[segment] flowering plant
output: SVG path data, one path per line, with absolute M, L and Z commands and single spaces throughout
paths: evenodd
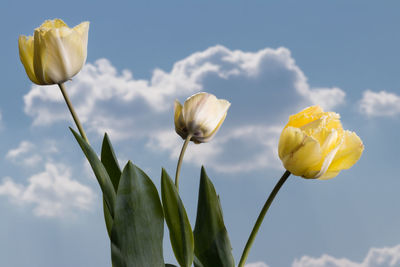
M 170 242 L 178 264 L 183 267 L 226 267 L 234 267 L 235 265 L 218 195 L 203 166 L 201 170 L 196 222 L 193 230 L 179 192 L 179 177 L 184 155 L 190 141 L 198 145 L 210 141 L 224 122 L 231 103 L 208 93 L 201 92 L 189 97 L 182 105 L 175 100 L 174 120 L 176 133 L 184 139 L 176 170 L 174 182 L 164 168 L 161 172 L 161 192 L 159 193 L 153 182 L 145 172 L 129 161 L 121 168 L 108 135 L 105 133 L 99 157 L 91 146 L 80 121 L 69 98 L 64 84 L 79 72 L 86 60 L 89 23 L 84 22 L 71 29 L 60 19 L 46 21 L 29 37 L 21 36 L 18 41 L 21 61 L 30 80 L 39 85 L 58 84 L 79 132 L 69 128 L 90 164 L 102 191 L 105 224 L 111 244 L 112 266 L 117 267 L 127 267 L 132 266 L 147 267 L 175 266 L 164 262 L 163 247 L 164 220 L 168 226 Z M 361 139 L 353 132 L 343 130 L 338 114 L 331 112 L 325 112 L 318 106 L 312 106 L 290 117 L 288 122 L 281 134 L 278 149 L 280 158 L 286 170 L 268 198 L 253 228 L 243 252 L 238 266 L 243 267 L 260 226 L 273 200 L 281 187 L 291 174 L 312 179 L 329 179 L 338 175 L 341 170 L 349 168 L 359 160 L 364 148 Z

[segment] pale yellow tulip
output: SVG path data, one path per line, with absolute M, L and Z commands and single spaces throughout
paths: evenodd
M 185 101 L 183 107 L 176 99 L 174 114 L 175 130 L 183 139 L 187 138 L 189 134 L 192 136 L 191 141 L 198 143 L 209 142 L 216 133 L 224 121 L 231 103 L 223 99 L 218 99 L 212 94 L 201 92 L 190 97 Z
M 313 106 L 305 109 L 297 114 L 290 116 L 289 121 L 282 132 L 280 137 L 278 150 L 280 159 L 281 159 L 285 168 L 295 175 L 306 178 L 327 179 L 335 177 L 341 170 L 351 168 L 360 158 L 364 148 L 362 141 L 355 133 L 347 130 L 343 130 L 340 120 L 340 115 L 333 112 L 323 112 L 322 108 L 318 106 Z
M 20 36 L 18 40 L 20 59 L 25 68 L 27 75 L 33 83 L 41 85 L 58 84 L 62 83 L 70 79 L 80 71 L 86 61 L 87 53 L 89 22 L 83 22 L 75 27 L 70 29 L 61 19 L 46 20 L 40 27 L 35 29 L 34 36 Z

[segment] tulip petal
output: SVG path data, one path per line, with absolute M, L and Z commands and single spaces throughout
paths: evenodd
M 230 107 L 230 103 L 225 100 L 219 100 L 213 95 L 207 99 L 203 109 L 197 114 L 200 122 L 202 121 L 200 130 L 202 133 L 202 137 L 207 138 L 218 130 L 220 126 L 224 120 L 226 116 L 227 111 Z
M 321 180 L 326 180 L 331 179 L 337 176 L 340 172 L 341 171 L 329 171 L 329 169 L 326 173 L 321 176 L 316 179 Z
M 188 98 L 185 102 L 183 106 L 183 116 L 189 131 L 195 136 L 200 136 L 204 133 L 200 132 L 200 128 L 206 124 L 205 121 L 212 119 L 208 117 L 216 117 L 214 110 L 210 110 L 216 108 L 215 102 L 218 102 L 215 96 L 207 93 L 202 92 L 194 95 Z M 219 123 L 217 122 L 215 126 Z
M 327 171 L 332 162 L 340 147 L 340 144 L 338 145 L 324 157 L 324 161 L 321 167 L 319 172 L 313 177 L 315 178 L 319 178 L 323 176 Z
M 59 19 L 56 19 L 52 20 L 47 20 L 44 22 L 42 24 L 39 28 L 45 29 L 58 28 L 64 27 L 68 27 L 66 23 L 63 20 Z
M 188 134 L 185 123 L 183 119 L 182 112 L 182 106 L 177 99 L 176 101 L 175 99 L 174 108 L 174 119 L 175 129 L 179 136 L 180 135 L 185 140 Z
M 292 115 L 289 117 L 289 121 L 286 127 L 291 126 L 299 128 L 305 125 L 318 119 L 322 116 L 323 112 L 323 110 L 320 106 L 316 105 L 317 106 L 312 106 L 307 108 L 296 114 Z
M 182 115 L 186 125 L 188 132 L 192 134 L 195 141 L 200 142 L 206 142 L 203 140 L 209 140 L 216 132 L 222 123 L 230 106 L 229 102 L 221 99 L 217 99 L 214 95 L 202 92 L 189 97 L 184 103 L 183 108 Z
M 45 78 L 45 74 L 46 50 L 46 45 L 43 39 L 43 35 L 45 31 L 44 29 L 35 29 L 34 34 L 34 51 L 33 64 L 35 75 L 39 83 L 43 85 L 48 84 L 52 84 L 52 81 L 50 81 Z
M 223 117 L 222 117 L 220 121 L 213 131 L 207 134 L 206 136 L 202 137 L 196 137 L 196 140 L 193 141 L 196 143 L 202 143 L 207 142 L 212 139 L 217 132 L 224 121 L 226 117 L 227 113 L 225 112 Z
M 285 168 L 289 171 L 295 175 L 299 176 L 303 176 L 306 172 L 309 166 L 313 166 L 317 164 L 321 161 L 322 155 L 321 148 L 317 140 L 312 137 L 307 135 L 298 128 L 288 127 L 282 131 L 279 142 L 278 150 L 280 159 L 281 159 Z M 305 177 L 308 178 L 313 178 L 311 177 Z
M 342 125 L 340 121 L 340 116 L 338 113 L 332 112 L 325 112 L 323 117 L 324 119 L 324 125 L 323 127 L 328 130 L 333 130 L 331 129 L 339 130 L 343 129 Z
M 20 35 L 18 40 L 19 50 L 20 59 L 30 80 L 35 84 L 39 84 L 39 82 L 36 77 L 34 71 L 33 63 L 34 51 L 34 43 L 33 36 L 24 36 Z
M 201 110 L 207 100 L 211 95 L 207 93 L 203 92 L 200 92 L 187 98 L 183 106 L 183 116 L 184 120 L 187 124 L 196 120 L 198 116 L 199 110 Z
M 320 179 L 320 177 L 324 176 L 339 149 L 341 144 L 343 141 L 343 135 L 339 132 L 335 130 L 329 130 L 322 128 L 318 135 L 316 134 L 312 136 L 317 139 L 321 146 L 322 155 L 321 160 L 318 164 L 310 167 L 303 176 L 309 178 L 316 178 Z
M 296 114 L 290 116 L 289 121 L 286 127 L 291 126 L 304 129 L 303 130 L 316 128 L 337 129 L 343 129 L 340 120 L 340 115 L 334 112 L 324 112 L 320 106 L 311 106 Z
M 339 171 L 343 169 L 347 169 L 354 165 L 359 159 L 364 149 L 364 146 L 361 140 L 355 132 L 347 131 L 347 129 L 344 133 L 344 139 L 330 166 L 329 167 L 328 171 Z
M 86 59 L 87 35 L 87 30 L 86 33 L 86 37 L 82 37 L 80 33 L 68 28 L 64 27 L 62 28 L 58 28 L 52 29 L 45 34 L 44 38 L 47 48 L 47 62 L 46 75 L 55 83 L 59 83 L 64 82 L 66 78 L 72 77 L 78 73 L 82 67 Z
M 87 45 L 89 24 L 88 22 L 84 22 L 72 29 L 68 28 L 62 20 L 56 19 L 57 20 L 44 22 L 41 27 L 35 29 L 34 36 L 34 61 L 33 63 L 35 75 L 38 81 L 42 84 L 50 84 L 61 83 L 66 81 L 78 73 L 86 60 L 87 52 Z

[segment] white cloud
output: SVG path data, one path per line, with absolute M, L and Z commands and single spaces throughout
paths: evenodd
M 292 267 L 357 267 L 393 267 L 400 266 L 400 245 L 392 247 L 376 248 L 371 248 L 366 256 L 362 262 L 355 262 L 348 259 L 342 258 L 337 258 L 327 255 L 323 255 L 318 258 L 313 258 L 308 256 L 304 256 L 299 260 L 295 260 L 292 265 Z
M 305 90 L 305 91 L 304 95 L 310 98 L 311 103 L 314 104 L 318 104 L 320 105 L 327 110 L 329 110 L 340 104 L 344 103 L 346 95 L 344 91 L 339 88 L 335 87 L 331 88 L 317 88 L 310 90 Z
M 318 258 L 314 258 L 309 256 L 304 256 L 299 259 L 295 259 L 293 263 L 292 262 L 292 267 L 395 267 L 400 266 L 400 245 L 398 245 L 393 247 L 371 248 L 362 262 L 357 262 L 344 258 L 336 258 L 325 254 Z M 255 263 L 250 263 L 245 265 L 245 267 L 268 267 L 267 263 L 261 262 L 257 262 Z
M 137 100 L 143 101 L 151 111 L 164 111 L 171 107 L 175 97 L 186 96 L 201 90 L 208 90 L 203 86 L 208 77 L 217 77 L 223 80 L 238 78 L 249 80 L 254 80 L 268 78 L 269 82 L 277 82 L 288 83 L 302 99 L 310 104 L 319 104 L 327 108 L 332 108 L 344 101 L 345 93 L 338 88 L 311 88 L 307 82 L 307 79 L 292 57 L 289 50 L 285 48 L 272 49 L 266 48 L 256 52 L 246 52 L 238 50 L 230 50 L 225 47 L 218 45 L 195 53 L 175 63 L 171 71 L 167 72 L 160 69 L 155 69 L 152 76 L 149 80 L 135 79 L 129 70 L 123 70 L 120 74 L 116 69 L 107 59 L 99 59 L 93 64 L 87 63 L 83 69 L 67 87 L 77 111 L 83 122 L 92 123 L 93 118 L 97 118 L 93 126 L 107 128 L 122 128 L 126 121 L 115 122 L 116 114 L 104 112 L 98 104 L 106 101 L 129 105 Z M 50 124 L 56 121 L 70 119 L 57 86 L 40 86 L 34 85 L 28 94 L 24 95 L 25 112 L 34 119 L 33 124 L 38 125 Z M 132 120 L 132 113 L 128 113 L 125 117 L 118 116 L 119 119 Z M 251 91 L 252 87 L 248 86 L 242 89 Z M 109 125 L 113 122 L 121 125 Z M 133 111 L 135 106 L 130 106 Z
M 386 91 L 375 92 L 368 90 L 363 93 L 363 96 L 359 104 L 360 112 L 368 116 L 374 117 L 381 116 L 392 116 L 400 114 L 400 96 L 393 93 L 386 92 Z
M 229 173 L 252 171 L 257 169 L 269 167 L 273 168 L 281 166 L 277 154 L 276 150 L 281 127 L 269 127 L 257 125 L 248 125 L 234 128 L 227 133 L 219 135 L 209 143 L 204 143 L 200 145 L 192 144 L 189 147 L 185 155 L 185 162 L 190 162 L 199 165 L 204 165 L 211 167 L 220 172 Z M 156 151 L 164 151 L 168 152 L 171 159 L 176 160 L 179 155 L 183 141 L 173 130 L 165 130 L 154 133 L 147 144 L 148 147 Z M 231 147 L 233 143 L 235 147 Z
M 20 144 L 15 148 L 9 150 L 6 155 L 5 158 L 10 161 L 16 164 L 24 165 L 27 167 L 37 167 L 41 163 L 43 163 L 44 158 L 51 160 L 49 156 L 55 153 L 58 153 L 58 149 L 56 141 L 51 140 L 46 140 L 39 146 L 36 145 L 29 141 L 25 140 L 20 142 Z
M 343 267 L 361 267 L 362 265 L 349 260 L 344 258 L 335 258 L 331 256 L 327 255 L 323 255 L 319 258 L 313 258 L 308 256 L 304 256 L 299 260 L 297 260 L 297 259 L 293 262 L 292 267 Z
M 33 175 L 28 180 L 28 185 L 19 184 L 9 177 L 4 178 L 0 186 L 0 194 L 8 197 L 13 202 L 22 205 L 33 205 L 34 214 L 38 216 L 49 217 L 65 217 L 74 213 L 78 210 L 89 210 L 94 203 L 95 195 L 91 189 L 75 180 L 71 179 L 71 174 L 69 169 L 65 166 L 61 164 L 46 163 L 44 171 Z
M 17 148 L 9 150 L 6 155 L 6 158 L 9 159 L 14 159 L 21 155 L 26 153 L 30 151 L 34 148 L 34 146 L 31 142 L 27 141 L 22 141 Z
M 178 137 L 169 129 L 173 129 L 172 109 L 175 98 L 185 98 L 194 93 L 203 90 L 214 93 L 220 98 L 227 98 L 232 104 L 222 130 L 210 144 L 194 145 L 189 148 L 194 152 L 187 153 L 185 160 L 199 164 L 206 164 L 222 172 L 248 171 L 268 167 L 279 166 L 275 150 L 280 130 L 275 126 L 265 125 L 278 125 L 291 114 L 311 104 L 318 104 L 330 110 L 345 101 L 345 93 L 339 88 L 322 87 L 314 88 L 309 85 L 306 77 L 292 57 L 289 49 L 283 47 L 275 49 L 267 48 L 254 52 L 231 50 L 219 44 L 205 50 L 194 53 L 174 64 L 169 72 L 156 68 L 149 79 L 135 79 L 129 70 L 118 71 L 107 59 L 100 59 L 92 63 L 87 63 L 81 72 L 67 86 L 67 90 L 83 124 L 87 131 L 102 136 L 106 130 L 114 141 L 132 139 L 139 140 L 155 151 L 164 150 L 174 157 L 179 153 L 181 144 Z M 34 126 L 50 125 L 58 121 L 71 120 L 61 94 L 56 86 L 40 86 L 34 85 L 24 97 L 25 113 L 32 117 Z M 243 147 L 247 153 L 238 155 L 238 147 Z M 237 121 L 246 121 L 245 125 Z
M 256 262 L 254 263 L 249 263 L 244 266 L 246 267 L 269 267 L 268 265 L 262 262 Z
M 40 162 L 42 161 L 42 156 L 36 153 L 34 153 L 35 148 L 34 144 L 28 141 L 22 141 L 17 148 L 9 150 L 6 155 L 6 159 L 18 164 L 24 164 L 22 165 L 32 166 L 36 165 Z

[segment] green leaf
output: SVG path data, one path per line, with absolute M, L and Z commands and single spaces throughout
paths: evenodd
M 112 260 L 114 267 L 152 266 L 153 267 L 164 267 L 163 250 L 164 216 L 158 193 L 156 188 L 149 177 L 140 169 L 129 161 L 123 171 L 119 183 L 116 200 L 114 220 L 111 237 L 112 247 Z
M 165 267 L 178 267 L 175 265 L 169 264 L 165 264 Z
M 112 218 L 114 215 L 114 208 L 116 196 L 116 193 L 110 178 L 105 168 L 102 163 L 99 159 L 97 155 L 88 143 L 77 133 L 71 128 L 70 129 L 75 137 L 85 155 L 89 162 L 102 190 L 104 198 L 111 216 Z
M 200 186 L 196 222 L 194 231 L 195 253 L 195 259 L 194 263 L 195 267 L 207 266 L 230 267 L 235 267 L 234 260 L 231 250 L 232 249 L 226 229 L 224 224 L 221 205 L 213 185 L 206 173 L 204 167 L 202 167 L 201 172 Z
M 106 132 L 103 139 L 101 154 L 101 161 L 107 172 L 110 178 L 116 193 L 118 187 L 119 181 L 121 174 L 121 170 L 116 157 L 112 145 Z M 104 199 L 103 197 L 103 208 L 105 221 L 108 234 L 111 239 L 111 234 L 113 219 Z
M 103 210 L 105 222 L 108 235 L 111 240 L 111 232 L 113 223 L 113 219 L 109 210 L 107 206 L 107 204 L 103 195 Z
M 165 217 L 169 230 L 171 243 L 175 256 L 181 267 L 189 267 L 192 265 L 194 254 L 194 241 L 192 229 L 185 209 L 175 185 L 166 171 L 162 168 L 161 187 L 161 191 Z
M 112 146 L 108 136 L 106 132 L 103 139 L 101 154 L 101 161 L 106 169 L 109 176 L 110 177 L 114 187 L 115 191 L 117 191 L 120 177 L 121 175 L 121 170 L 117 159 L 115 155 L 114 150 Z

